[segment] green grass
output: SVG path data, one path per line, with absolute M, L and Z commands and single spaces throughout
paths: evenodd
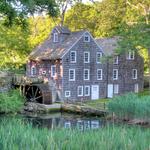
M 20 94 L 18 90 L 13 90 L 9 92 L 0 93 L 0 113 L 14 113 L 20 111 L 24 104 L 24 102 L 23 98 Z
M 137 94 L 130 93 L 122 96 L 117 96 L 112 99 L 108 104 L 108 108 L 110 112 L 114 112 L 117 116 L 121 118 L 132 119 L 138 118 L 139 119 L 143 119 L 147 121 L 149 120 L 150 116 L 150 96 L 142 96 L 142 97 L 137 95 Z
M 12 119 L 10 120 L 2 120 L 0 123 L 0 149 L 3 150 L 59 150 L 92 150 L 90 149 L 97 150 L 148 150 L 150 149 L 150 145 L 149 141 L 150 137 L 150 129 L 143 129 L 136 127 L 129 127 L 131 128 L 124 126 L 125 127 L 119 126 L 120 127 L 114 126 L 109 126 L 102 128 L 94 130 L 90 130 L 83 132 L 76 129 L 73 130 L 69 129 L 61 129 L 49 130 L 46 128 L 41 128 L 33 127 L 31 124 L 25 123 L 21 120 Z
M 91 100 L 86 102 L 85 104 L 94 108 L 101 109 L 103 110 L 105 106 L 105 109 L 107 109 L 107 105 L 106 104 L 111 100 L 106 98 L 105 99 Z

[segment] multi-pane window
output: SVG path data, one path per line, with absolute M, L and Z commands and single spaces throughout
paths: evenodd
M 90 36 L 88 35 L 84 35 L 84 42 L 90 42 Z
M 69 81 L 75 81 L 75 69 L 69 69 Z
M 135 52 L 133 51 L 129 51 L 127 57 L 127 59 L 132 60 L 134 60 L 135 54 Z
M 37 67 L 33 66 L 31 68 L 31 75 L 36 75 L 36 68 Z
M 90 70 L 88 69 L 84 69 L 84 80 L 89 80 L 90 72 Z
M 118 69 L 113 69 L 113 80 L 117 80 L 118 78 Z
M 89 63 L 90 61 L 90 52 L 84 52 L 84 63 Z
M 83 86 L 78 86 L 78 96 L 83 96 Z
M 114 84 L 114 94 L 118 94 L 119 92 L 119 85 L 118 84 Z
M 102 75 L 103 77 L 102 73 L 103 75 L 102 69 L 97 69 L 97 80 L 102 80 Z
M 51 68 L 51 77 L 55 77 L 56 75 L 56 65 L 52 65 Z
M 103 52 L 97 52 L 97 54 L 96 59 L 97 63 L 101 63 L 102 53 Z
M 71 51 L 70 54 L 70 61 L 71 63 L 75 63 L 76 61 L 76 51 Z
M 53 42 L 58 42 L 58 33 L 54 33 L 53 36 Z
M 137 69 L 132 69 L 132 79 L 137 79 Z
M 90 86 L 84 86 L 84 95 L 86 96 L 90 96 Z
M 70 97 L 70 91 L 65 91 L 65 97 Z
M 114 56 L 113 60 L 113 64 L 118 64 L 118 56 Z

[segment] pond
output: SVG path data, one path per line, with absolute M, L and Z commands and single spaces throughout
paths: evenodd
M 83 131 L 86 130 L 93 129 L 97 129 L 102 127 L 106 125 L 106 121 L 103 119 L 99 117 L 89 117 L 78 115 L 63 113 L 53 113 L 55 114 L 39 115 L 31 115 L 23 116 L 23 120 L 24 119 L 33 124 L 33 126 L 44 127 L 49 128 L 47 129 L 64 128 L 76 128 Z

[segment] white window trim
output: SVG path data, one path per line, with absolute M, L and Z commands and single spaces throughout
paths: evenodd
M 137 79 L 137 69 L 132 69 L 132 79 Z M 136 76 L 134 78 L 134 71 L 136 71 Z
M 134 60 L 135 56 L 135 52 L 133 51 L 129 51 L 127 57 L 128 60 Z M 131 58 L 131 54 L 133 54 L 133 58 Z
M 84 63 L 89 63 L 90 63 L 90 52 L 86 52 L 84 52 Z M 85 59 L 85 54 L 87 53 L 88 55 L 88 61 L 86 62 Z
M 71 93 L 70 95 L 71 92 L 69 91 L 65 91 L 65 96 L 66 98 L 70 97 Z M 67 95 L 67 93 L 68 93 L 68 94 Z
M 118 56 L 114 56 L 113 64 L 116 65 L 118 64 Z M 114 62 L 114 61 L 116 57 L 117 62 Z
M 75 81 L 75 69 L 69 69 L 69 81 Z M 74 73 L 73 79 L 70 79 L 70 71 L 73 71 Z
M 90 35 L 84 34 L 84 42 L 90 42 Z M 88 37 L 88 41 L 85 40 L 85 37 Z
M 55 77 L 56 75 L 56 65 L 52 65 L 51 68 L 51 77 Z M 55 75 L 53 75 L 53 68 L 55 68 Z
M 58 33 L 54 33 L 53 36 L 53 42 L 58 42 Z M 57 39 L 56 37 L 57 35 Z
M 97 69 L 97 80 L 102 80 L 103 78 L 103 70 L 101 69 Z M 101 78 L 98 78 L 98 72 L 101 71 Z
M 119 84 L 114 84 L 114 89 L 114 94 L 118 94 L 119 92 Z M 117 89 L 115 89 L 116 88 L 117 86 Z
M 35 66 L 31 66 L 31 74 L 32 76 L 36 75 L 37 71 Z M 33 73 L 33 69 L 35 69 L 35 74 Z
M 89 80 L 90 76 L 90 69 L 84 69 L 84 73 L 83 76 L 84 80 Z M 88 79 L 85 79 L 85 71 L 88 71 Z
M 96 62 L 99 64 L 101 64 L 101 62 L 102 61 L 98 60 L 98 54 L 100 54 L 102 58 L 102 52 L 97 52 L 96 55 Z
M 90 96 L 90 86 L 84 86 L 84 95 L 86 96 Z M 86 88 L 88 88 L 88 94 L 86 94 Z
M 72 63 L 76 63 L 76 51 L 71 51 L 70 54 L 70 62 Z M 71 61 L 71 53 L 74 52 L 75 54 L 75 61 Z
M 81 96 L 83 96 L 83 86 L 78 86 L 78 94 L 79 98 Z M 81 88 L 81 94 L 79 96 L 79 88 Z
M 118 80 L 118 69 L 113 69 L 113 80 Z M 116 78 L 114 78 L 114 71 L 116 71 Z

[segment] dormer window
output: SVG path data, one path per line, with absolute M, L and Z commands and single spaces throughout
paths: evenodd
M 90 42 L 90 36 L 88 35 L 84 35 L 84 42 Z
M 58 33 L 54 33 L 53 36 L 53 42 L 58 42 Z
M 128 60 L 134 60 L 135 54 L 135 52 L 133 51 L 129 51 L 127 57 Z

